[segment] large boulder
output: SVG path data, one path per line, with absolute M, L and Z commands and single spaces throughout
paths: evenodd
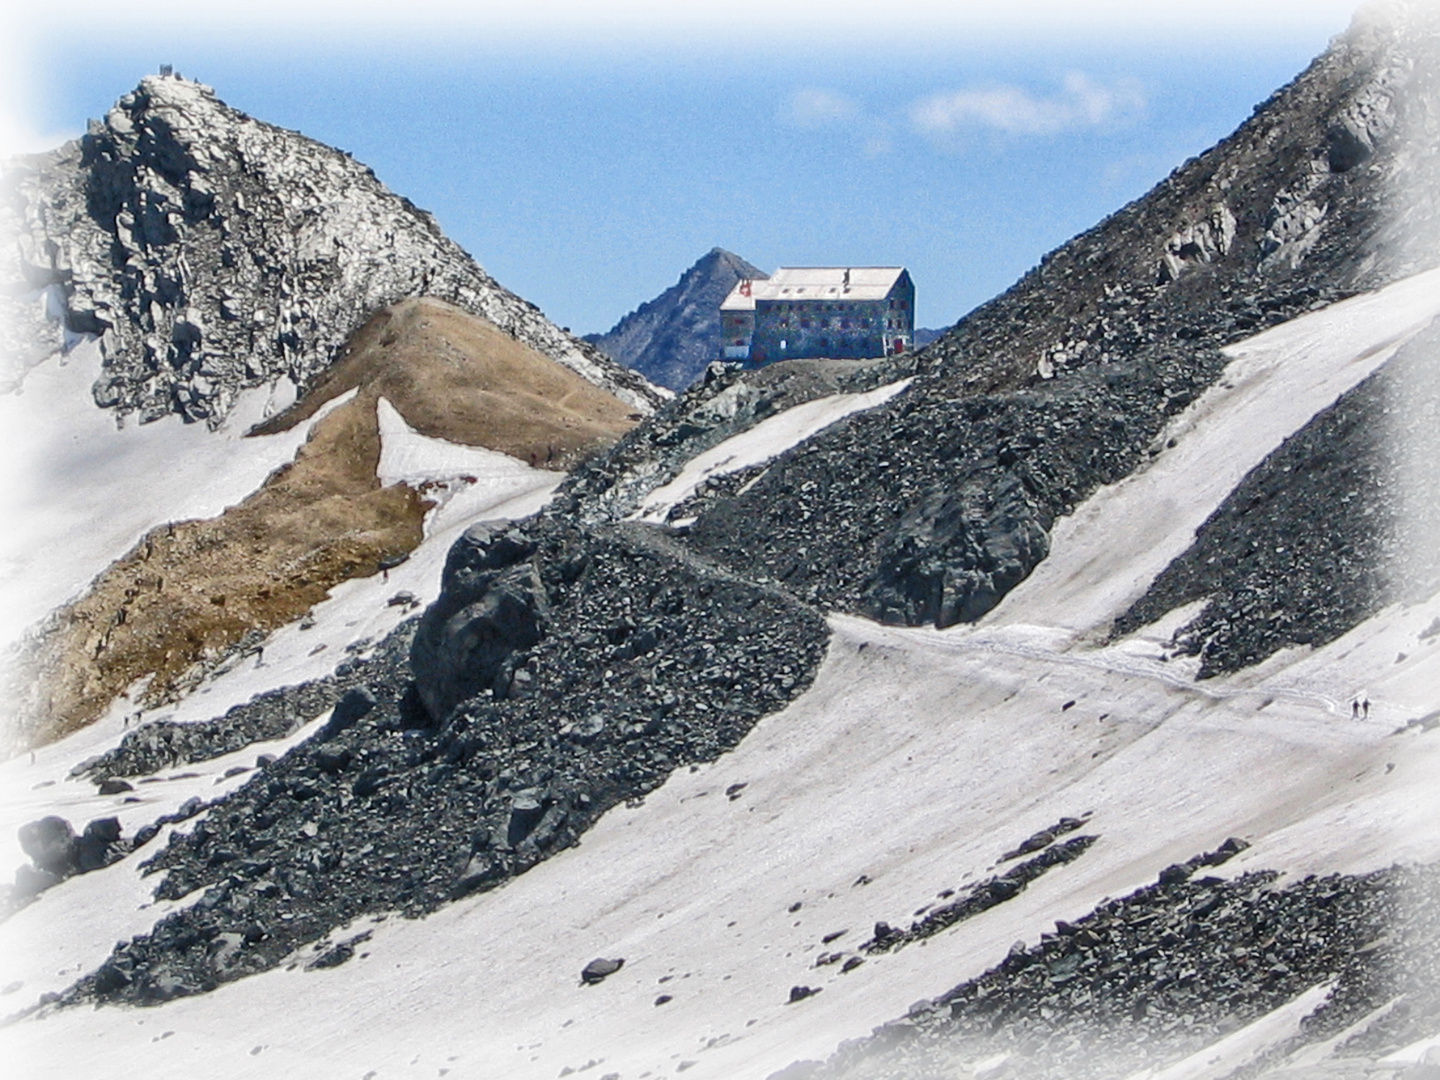
M 460 538 L 449 553 L 440 596 L 423 615 L 412 646 L 411 661 L 418 693 L 431 718 L 440 723 L 456 705 L 488 689 L 498 698 L 506 695 L 512 674 L 506 664 L 515 652 L 536 646 L 544 634 L 547 607 L 543 585 L 533 565 L 524 561 L 536 550 L 533 542 L 522 530 L 507 523 L 477 523 Z
M 981 618 L 1048 554 L 1048 515 L 1040 508 L 1022 479 L 1007 469 L 988 474 L 976 472 L 968 481 L 954 487 L 939 486 L 899 520 L 882 552 L 877 571 L 865 590 L 862 605 L 865 613 L 883 622 L 916 625 L 931 623 L 940 628 Z
M 508 568 L 531 556 L 536 549 L 535 541 L 524 528 L 507 520 L 477 522 L 468 527 L 452 546 L 448 553 L 442 577 L 442 593 L 483 586 L 487 574 Z
M 103 868 L 124 855 L 124 849 L 118 845 L 121 838 L 121 826 L 117 817 L 109 817 L 90 821 L 74 847 L 74 861 L 77 872 L 84 873 Z
M 327 742 L 356 723 L 371 712 L 377 703 L 375 696 L 367 687 L 353 687 L 344 694 L 334 706 L 330 716 L 317 735 L 317 742 Z

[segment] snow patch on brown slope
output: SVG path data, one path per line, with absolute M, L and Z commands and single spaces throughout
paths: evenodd
M 342 359 L 301 402 L 256 428 L 256 434 L 284 430 L 349 395 L 318 422 L 293 462 L 275 471 L 260 489 L 216 518 L 161 525 L 94 581 L 86 594 L 49 617 L 17 668 L 15 733 L 41 743 L 92 721 L 126 688 L 149 679 L 137 701 L 148 708 L 181 694 L 236 648 L 257 648 L 266 634 L 302 616 L 341 581 L 371 575 L 406 557 L 423 540 L 428 491 L 403 484 L 383 486 L 377 475 L 382 445 L 377 403 L 382 396 L 420 434 L 497 451 L 557 470 L 620 436 L 634 421 L 629 406 L 483 321 L 440 301 L 410 300 L 376 315 L 354 339 Z

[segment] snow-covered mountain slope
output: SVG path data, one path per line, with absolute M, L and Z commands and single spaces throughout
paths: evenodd
M 1229 360 L 1221 379 L 1161 432 L 1146 464 L 1121 482 L 1102 490 L 1056 525 L 1051 554 L 1020 587 L 1008 594 L 990 619 L 1008 622 L 1053 621 L 1079 635 L 1102 633 L 1140 597 L 1164 568 L 1182 555 L 1198 531 L 1226 497 L 1286 439 L 1391 359 L 1397 350 L 1440 316 L 1440 270 L 1429 270 L 1375 293 L 1359 296 L 1272 329 L 1224 350 Z M 1129 578 L 1131 592 L 1115 594 L 1114 585 Z
M 675 284 L 624 317 L 605 333 L 585 337 L 607 354 L 656 383 L 678 391 L 686 388 L 703 372 L 708 364 L 722 358 L 722 343 L 719 306 L 740 279 L 765 279 L 769 275 L 735 254 L 715 247 L 686 270 Z
M 1044 604 L 1052 585 L 1036 573 L 980 623 L 946 630 L 886 628 L 856 617 L 832 617 L 828 655 L 807 692 L 714 763 L 678 772 L 641 804 L 611 811 L 574 850 L 560 853 L 496 891 L 459 901 L 421 920 L 362 918 L 329 934 L 330 945 L 369 933 L 339 967 L 276 969 L 154 1011 L 65 1009 L 21 1022 L 0 1036 L 36 1076 L 74 1075 L 103 1066 L 181 1077 L 200 1060 L 213 1075 L 246 1076 L 281 1067 L 315 1076 L 452 1074 L 550 1077 L 594 1063 L 595 1074 L 694 1076 L 765 1077 L 798 1059 L 827 1057 L 838 1045 L 999 962 L 1017 941 L 1154 881 L 1161 870 L 1237 836 L 1251 846 L 1211 872 L 1231 881 L 1250 871 L 1281 870 L 1283 884 L 1311 874 L 1363 874 L 1397 861 L 1440 861 L 1434 771 L 1440 767 L 1440 733 L 1403 726 L 1440 708 L 1434 676 L 1440 599 L 1383 611 L 1321 650 L 1292 650 L 1253 670 L 1194 683 L 1194 664 L 1165 657 L 1166 625 L 1103 645 L 1085 638 L 1144 585 L 1144 558 L 1157 541 L 1134 523 L 1166 519 L 1195 486 L 1184 459 L 1237 470 L 1274 447 L 1334 395 L 1313 390 L 1327 378 L 1357 379 L 1413 328 L 1439 294 L 1419 278 L 1287 324 L 1232 350 L 1231 389 L 1201 398 L 1171 423 L 1177 442 L 1139 476 L 1102 489 L 1058 532 L 1047 567 L 1086 587 L 1070 604 Z M 132 860 L 61 885 L 0 927 L 19 1004 L 98 967 L 110 945 L 176 905 L 152 902 Z M 1000 856 L 1066 816 L 1097 840 L 1071 862 L 1050 868 L 1016 896 L 918 944 L 887 953 L 860 950 L 878 920 L 902 926 L 946 889 L 962 891 L 1007 868 Z M 6 764 L 8 792 L 55 779 L 101 742 L 91 735 Z M 593 956 L 623 957 L 626 965 L 598 986 L 581 985 L 578 972 Z M 269 744 L 191 767 L 205 784 Z M 169 780 L 146 791 L 148 814 L 195 789 Z M 67 795 L 75 818 L 104 813 L 116 798 Z M 37 811 L 42 788 L 6 814 L 13 822 Z M 1350 702 L 1363 691 L 1371 701 L 1368 719 L 1352 719 Z M 1297 403 L 1288 420 L 1274 416 L 1273 393 Z M 294 663 L 279 641 L 267 648 L 267 663 Z M 1237 1017 L 1247 1023 L 1265 1014 L 1248 1001 Z M 792 985 L 823 991 L 790 1004 Z M 1122 499 L 1129 512 L 1090 513 Z M 808 409 L 792 410 L 799 435 Z M 1192 1075 L 1225 1076 L 1217 1064 Z
M 340 151 L 252 118 L 222 103 L 208 86 L 173 76 L 149 76 L 79 139 L 52 153 L 6 163 L 0 210 L 0 234 L 7 238 L 3 276 L 3 385 L 16 385 L 28 369 L 76 335 L 98 335 L 105 366 L 92 387 L 97 404 L 148 421 L 173 413 L 214 425 L 225 419 L 241 391 L 285 376 L 303 387 L 332 362 L 337 351 L 374 311 L 412 296 L 429 295 L 455 304 L 626 401 L 638 413 L 650 412 L 666 394 L 550 322 L 534 306 L 502 288 L 441 231 L 433 218 L 383 186 L 369 169 Z M 47 330 L 45 315 L 59 317 Z

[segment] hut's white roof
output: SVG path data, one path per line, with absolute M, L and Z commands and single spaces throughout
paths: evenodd
M 863 301 L 884 299 L 905 271 L 904 267 L 783 267 L 767 280 L 743 280 L 734 287 L 722 305 L 724 311 L 752 310 L 757 300 L 844 300 Z

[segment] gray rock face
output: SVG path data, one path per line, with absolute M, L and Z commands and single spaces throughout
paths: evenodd
M 693 383 L 711 362 L 720 359 L 722 352 L 719 306 L 740 279 L 764 279 L 770 276 L 738 256 L 716 246 L 686 271 L 676 284 L 623 318 L 608 333 L 586 337 L 610 356 L 659 384 L 679 391 Z
M 438 297 L 480 316 L 648 414 L 662 396 L 648 383 L 549 322 L 534 306 L 502 288 L 442 232 L 432 216 L 385 188 L 369 169 L 340 151 L 249 117 L 221 103 L 208 86 L 174 77 L 147 77 L 83 137 L 53 152 L 7 164 L 0 201 L 0 233 L 7 237 L 4 278 L 7 333 L 0 385 L 15 385 L 29 367 L 79 334 L 99 335 L 104 371 L 93 391 L 98 404 L 146 421 L 171 413 L 213 424 L 223 420 L 240 390 L 286 377 L 301 387 L 330 363 L 348 335 L 379 307 L 419 294 Z
M 535 543 L 519 529 L 500 523 L 478 523 L 467 531 L 449 553 L 441 598 L 422 616 L 411 652 L 411 664 L 417 679 L 417 689 L 430 715 L 440 721 L 456 704 L 488 688 L 496 698 L 506 697 L 512 672 L 504 664 L 516 652 L 539 643 L 547 617 L 545 591 L 533 566 L 521 561 L 534 551 Z
M 1035 501 L 1012 473 L 991 484 L 989 477 L 953 490 L 939 485 L 902 517 L 881 557 L 876 577 L 867 589 L 862 607 L 881 621 L 911 625 L 931 623 L 940 628 L 975 620 L 991 609 L 1047 555 L 1049 515 Z
M 445 618 L 443 606 L 432 608 L 422 620 L 411 662 L 418 675 L 417 685 L 431 715 L 440 719 L 456 704 L 489 687 L 497 698 L 506 696 L 509 672 L 504 671 L 504 662 L 515 652 L 538 643 L 545 620 L 543 590 L 531 566 L 520 566 L 499 574 L 469 602 Z

